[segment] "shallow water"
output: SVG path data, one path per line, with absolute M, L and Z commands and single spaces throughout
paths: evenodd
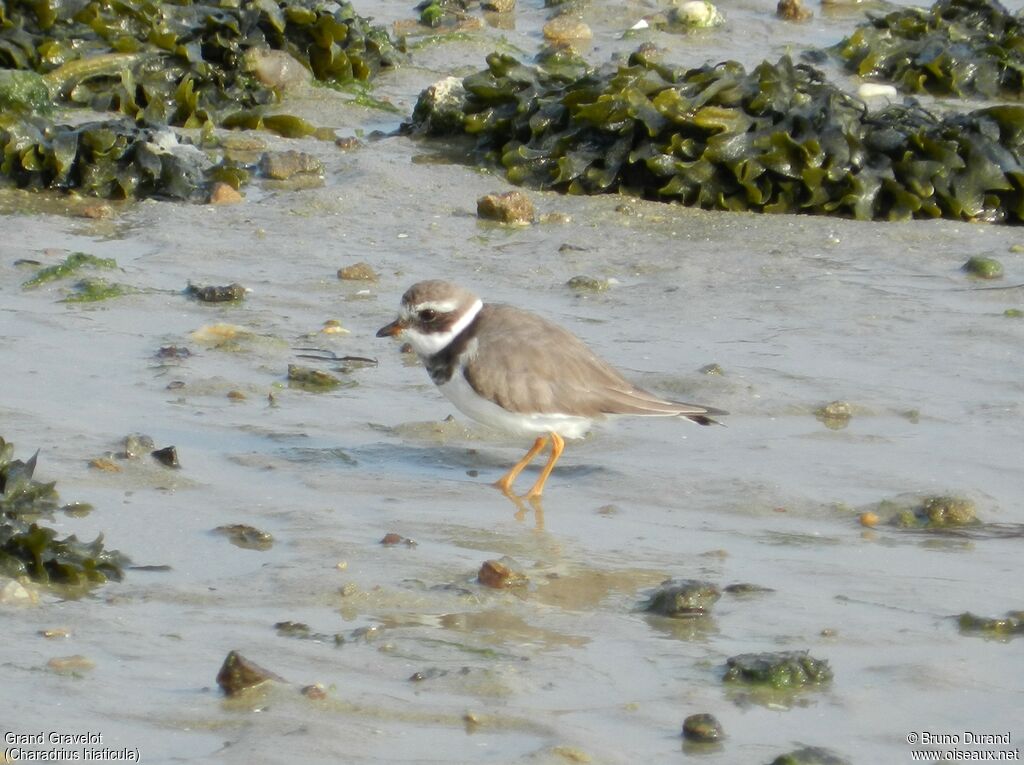
M 242 206 L 210 207 L 151 202 L 117 208 L 113 220 L 94 221 L 58 213 L 17 192 L 0 198 L 7 237 L 0 244 L 0 431 L 24 459 L 40 447 L 40 478 L 57 481 L 63 500 L 95 504 L 89 517 L 54 521 L 61 533 L 104 537 L 140 565 L 168 565 L 170 571 L 137 571 L 79 601 L 45 595 L 38 608 L 3 607 L 4 731 L 99 732 L 110 748 L 138 748 L 142 761 L 479 762 L 675 762 L 697 756 L 678 736 L 683 717 L 704 710 L 719 717 L 729 738 L 701 762 L 765 762 L 802 744 L 830 747 L 855 762 L 910 762 L 909 733 L 1010 733 L 1020 745 L 1024 675 L 1015 644 L 963 636 L 950 616 L 966 611 L 994 617 L 1021 606 L 1020 539 L 924 535 L 858 525 L 856 511 L 902 495 L 954 493 L 974 498 L 986 523 L 1023 524 L 1021 458 L 1024 322 L 1002 314 L 1024 304 L 1020 229 L 948 222 L 870 224 L 823 218 L 710 213 L 614 197 L 579 198 L 529 192 L 541 213 L 562 213 L 569 219 L 510 230 L 476 220 L 476 197 L 508 187 L 498 175 L 438 161 L 436 146 L 390 137 L 348 152 L 311 140 L 273 142 L 318 154 L 328 167 L 325 187 L 292 193 L 251 188 Z M 529 444 L 464 423 L 416 367 L 373 332 L 393 317 L 404 287 L 428 276 L 452 279 L 565 324 L 642 385 L 662 394 L 730 410 L 726 428 L 697 428 L 675 421 L 621 421 L 568 449 L 547 487 L 542 513 L 522 512 L 489 486 Z M 808 27 L 786 26 L 749 3 L 729 10 L 732 34 L 658 40 L 687 64 L 729 55 L 750 62 L 802 45 L 839 39 L 854 15 L 820 13 Z M 428 48 L 377 87 L 405 111 L 441 72 L 477 68 L 497 37 L 534 51 L 542 10 L 517 10 L 516 28 Z M 722 686 L 722 666 L 735 653 L 798 649 L 830 661 L 836 679 L 822 690 L 762 699 Z M 52 264 L 76 249 L 115 259 L 137 294 L 94 305 L 61 304 L 61 284 L 22 291 L 24 257 Z M 719 600 L 712 617 L 698 622 L 645 617 L 636 608 L 650 589 L 669 576 L 756 583 L 774 592 Z M 380 362 L 342 375 L 353 385 L 320 395 L 286 385 L 288 363 L 331 368 L 296 356 L 311 345 Z M 241 700 L 224 700 L 213 679 L 232 648 L 293 683 Z M 398 117 L 321 94 L 293 107 L 344 134 L 396 126 Z M 133 431 L 178 448 L 182 470 L 123 460 L 118 474 L 88 467 Z M 474 582 L 482 561 L 510 555 L 531 579 L 524 591 L 489 590 Z M 180 294 L 187 282 L 243 285 L 253 290 L 241 306 L 199 305 Z M 624 12 L 593 4 L 594 61 L 618 49 Z M 247 523 L 274 535 L 270 551 L 237 549 L 212 528 Z M 999 283 L 973 282 L 958 269 L 974 253 L 998 257 L 1008 275 Z M 855 408 L 848 428 L 829 431 L 812 412 L 835 398 Z M 223 321 L 246 331 L 227 348 L 203 344 L 190 333 Z M 609 292 L 579 297 L 564 284 L 578 273 L 616 280 Z M 45 669 L 51 657 L 84 654 L 96 667 L 71 677 Z M 337 268 L 367 261 L 382 276 L 377 284 L 340 282 Z M 345 643 L 283 637 L 272 626 L 287 619 Z M 165 344 L 189 347 L 192 357 L 171 363 L 154 357 Z M 316 681 L 328 687 L 328 699 L 311 702 L 296 689 Z M 377 18 L 388 22 L 411 13 L 405 5 L 381 3 Z M 379 545 L 387 531 L 417 540 L 415 547 Z M 318 333 L 332 317 L 351 331 L 342 337 Z M 54 642 L 36 633 L 65 627 L 71 636 Z

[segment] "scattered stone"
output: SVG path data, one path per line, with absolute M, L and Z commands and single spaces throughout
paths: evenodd
M 172 359 L 176 360 L 189 358 L 191 355 L 191 351 L 185 347 L 170 345 L 172 346 L 161 346 L 154 356 L 159 359 Z
M 387 546 L 393 546 L 401 544 L 411 548 L 417 546 L 417 542 L 414 540 L 393 532 L 389 532 L 380 540 L 380 544 Z
M 706 615 L 721 596 L 721 592 L 717 586 L 710 582 L 690 579 L 668 579 L 650 597 L 643 609 L 648 612 L 676 618 L 700 617 Z
M 712 3 L 705 0 L 688 0 L 679 4 L 669 12 L 669 19 L 671 23 L 694 29 L 715 27 L 724 23 L 724 17 Z
M 293 150 L 265 152 L 261 161 L 261 170 L 268 178 L 276 180 L 287 180 L 299 174 L 315 175 L 319 176 L 324 173 L 323 164 L 315 157 L 307 153 Z
M 59 674 L 77 675 L 91 670 L 95 668 L 95 662 L 88 658 L 82 655 L 71 655 L 62 657 L 53 657 L 47 663 L 47 668 Z
M 350 136 L 348 137 L 338 137 L 335 141 L 335 146 L 344 151 L 351 151 L 359 148 L 364 144 L 358 138 Z
M 817 409 L 814 413 L 815 417 L 830 429 L 838 430 L 846 427 L 852 417 L 852 409 L 849 403 L 845 401 L 837 400 L 829 403 Z
M 893 519 L 893 523 L 900 528 L 936 528 L 959 527 L 978 523 L 975 503 L 971 500 L 959 496 L 926 496 L 917 507 L 905 508 L 897 512 Z
M 65 639 L 70 636 L 70 632 L 66 629 L 47 629 L 39 630 L 38 635 L 47 639 Z
M 418 99 L 413 114 L 413 123 L 429 135 L 457 135 L 462 133 L 467 94 L 461 78 L 450 76 L 438 81 L 424 90 Z
M 523 586 L 529 582 L 526 575 L 518 571 L 513 570 L 505 561 L 512 562 L 507 557 L 500 560 L 488 560 L 483 563 L 478 573 L 478 580 L 480 584 L 491 588 L 502 589 Z
M 104 220 L 113 217 L 114 211 L 111 205 L 101 202 L 91 203 L 82 206 L 79 210 L 80 217 L 97 220 Z
M 284 50 L 261 47 L 250 47 L 242 57 L 242 69 L 253 74 L 262 83 L 280 93 L 309 87 L 313 78 L 312 72 L 295 58 Z
M 176 451 L 176 447 L 172 445 L 151 452 L 151 456 L 159 462 L 167 467 L 179 469 L 180 465 Z
M 247 395 L 243 391 L 237 390 L 231 390 L 226 394 L 228 399 L 235 402 L 239 402 L 243 401 L 247 399 Z
M 838 631 L 832 628 L 823 628 L 819 633 L 821 637 L 828 638 L 834 638 L 838 636 Z
M 581 20 L 568 14 L 562 14 L 552 19 L 543 26 L 543 37 L 554 45 L 570 47 L 581 42 L 591 41 L 593 35 L 589 26 Z
M 111 459 L 104 457 L 99 458 L 95 458 L 89 461 L 89 467 L 103 471 L 112 473 L 121 471 L 121 467 Z
M 683 722 L 682 731 L 683 737 L 691 741 L 703 743 L 711 743 L 719 741 L 724 737 L 724 731 L 722 725 L 711 713 L 699 713 L 688 716 Z
M 870 511 L 867 511 L 860 514 L 858 518 L 861 525 L 870 528 L 877 526 L 880 521 L 880 518 L 878 514 Z
M 28 588 L 21 582 L 15 579 L 0 577 L 0 605 L 15 605 L 19 606 L 36 605 L 38 602 L 38 595 L 35 591 Z
M 216 527 L 213 532 L 227 537 L 232 544 L 240 548 L 264 551 L 270 549 L 273 545 L 274 538 L 270 533 L 262 531 L 252 526 L 244 524 L 230 524 Z
M 823 684 L 831 681 L 833 675 L 827 661 L 815 659 L 809 655 L 807 651 L 785 651 L 772 653 L 756 653 L 737 655 L 728 659 L 723 680 L 727 682 L 737 682 L 766 685 L 775 689 L 791 689 L 813 684 Z
M 606 291 L 610 288 L 611 284 L 610 280 L 606 279 L 599 279 L 582 275 L 577 275 L 568 280 L 566 284 L 569 288 L 578 293 L 590 293 L 594 294 Z
M 243 195 L 236 189 L 228 183 L 220 181 L 214 183 L 210 190 L 209 203 L 213 205 L 229 205 L 239 203 L 243 201 Z
M 572 222 L 572 217 L 568 214 L 560 212 L 550 212 L 542 214 L 539 218 L 539 223 L 547 225 L 565 225 Z M 572 245 L 563 244 L 559 248 L 559 252 L 564 252 L 568 248 L 573 248 Z M 584 248 L 574 247 L 578 250 L 582 250 Z
M 1004 618 L 990 618 L 977 616 L 969 612 L 962 613 L 957 617 L 960 631 L 964 633 L 981 633 L 997 637 L 1004 637 L 1024 634 L 1024 611 L 1009 611 Z
M 962 270 L 973 276 L 984 279 L 998 279 L 1003 277 L 1003 267 L 1001 263 L 994 258 L 981 256 L 972 256 L 962 265 Z
M 490 194 L 480 197 L 477 201 L 477 213 L 479 218 L 496 221 L 507 224 L 526 225 L 533 222 L 535 215 L 533 203 L 526 194 L 520 191 L 511 191 L 500 195 Z
M 128 459 L 138 459 L 142 454 L 151 452 L 155 449 L 155 444 L 152 438 L 148 435 L 137 433 L 133 433 L 126 436 L 123 442 L 123 450 L 118 456 Z
M 481 0 L 481 7 L 483 10 L 497 13 L 511 13 L 515 8 L 516 0 Z
M 820 747 L 806 747 L 781 755 L 773 760 L 769 765 L 850 765 L 849 761 L 841 757 L 830 750 Z
M 774 589 L 760 585 L 749 583 L 735 583 L 724 587 L 724 591 L 731 595 L 740 596 L 762 594 L 775 592 Z
M 724 370 L 718 363 L 712 363 L 701 367 L 698 371 L 701 373 L 708 375 L 714 375 L 719 376 L 724 375 Z
M 350 331 L 343 327 L 340 321 L 334 319 L 330 319 L 325 321 L 321 330 L 322 334 L 350 334 Z
M 216 680 L 219 686 L 227 696 L 235 696 L 271 681 L 284 682 L 280 676 L 248 660 L 236 651 L 232 649 L 228 654 L 217 675 Z
M 804 6 L 801 0 L 779 0 L 776 11 L 776 15 L 783 20 L 790 21 L 801 22 L 810 19 L 813 15 L 812 11 Z
M 373 282 L 378 281 L 378 275 L 370 265 L 364 262 L 361 262 L 340 268 L 337 273 L 338 278 L 342 280 Z
M 214 303 L 241 301 L 245 297 L 247 290 L 241 284 L 235 283 L 224 286 L 196 286 L 189 283 L 185 290 L 185 294 L 201 302 Z
M 311 700 L 319 701 L 327 698 L 327 692 L 325 686 L 319 683 L 305 686 L 300 691 L 302 695 Z
M 861 84 L 858 88 L 857 93 L 859 97 L 866 100 L 873 98 L 883 98 L 895 99 L 898 95 L 897 89 L 893 86 L 888 84 L 867 82 Z
M 287 378 L 290 385 L 314 392 L 332 390 L 343 384 L 339 378 L 327 372 L 296 364 L 288 364 Z

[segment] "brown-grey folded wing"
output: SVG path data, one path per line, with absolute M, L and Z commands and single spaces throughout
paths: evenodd
M 720 414 L 725 413 L 706 407 L 663 400 L 635 386 L 595 354 L 580 340 L 564 329 L 534 314 L 505 305 L 486 305 L 479 316 L 481 322 L 474 354 L 466 366 L 465 373 L 467 380 L 477 393 L 494 401 L 507 410 L 519 413 L 559 413 L 594 418 L 609 414 L 652 415 L 662 416 Z

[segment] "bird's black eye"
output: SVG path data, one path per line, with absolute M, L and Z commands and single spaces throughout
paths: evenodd
M 431 322 L 435 320 L 437 315 L 436 310 L 427 308 L 419 311 L 418 316 L 421 321 L 426 322 Z

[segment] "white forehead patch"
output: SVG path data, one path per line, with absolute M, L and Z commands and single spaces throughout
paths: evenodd
M 408 341 L 418 356 L 423 357 L 431 356 L 442 350 L 472 322 L 482 307 L 482 301 L 478 298 L 448 331 L 424 333 L 412 326 L 407 327 L 403 333 L 403 338 Z M 442 303 L 423 303 L 418 306 L 418 310 L 430 308 L 442 313 L 456 309 L 457 303 L 440 302 Z M 447 311 L 439 306 L 448 305 Z

